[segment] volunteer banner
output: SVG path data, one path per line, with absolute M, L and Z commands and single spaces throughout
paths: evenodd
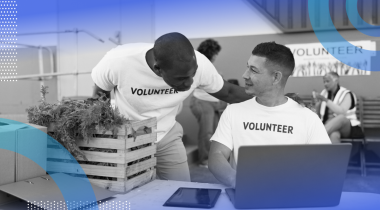
M 292 77 L 301 77 L 322 76 L 331 71 L 337 72 L 341 76 L 370 75 L 371 65 L 371 56 L 366 57 L 360 56 L 354 56 L 362 53 L 361 49 L 376 50 L 376 43 L 373 41 L 351 41 L 352 46 L 347 43 L 341 42 L 329 43 L 329 47 L 327 51 L 321 43 L 293 44 L 285 45 L 290 48 L 295 58 L 295 67 Z M 340 61 L 346 61 L 344 62 L 350 65 L 346 65 Z M 357 49 L 353 46 L 359 47 Z M 375 54 L 371 55 L 375 57 Z

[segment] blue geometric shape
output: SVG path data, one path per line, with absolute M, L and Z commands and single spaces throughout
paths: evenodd
M 369 36 L 376 37 L 380 37 L 380 26 L 378 26 L 372 25 L 363 20 L 358 11 L 358 7 L 357 6 L 358 0 L 347 0 L 346 3 L 346 9 L 348 17 L 353 26 L 360 32 Z M 358 24 L 357 20 L 362 20 L 362 21 L 361 25 Z M 374 29 L 372 30 L 363 30 L 364 28 L 369 29 Z
M 40 141 L 41 133 L 43 133 L 49 141 L 61 146 L 61 149 L 65 151 L 69 155 L 71 159 L 71 164 L 75 165 L 75 168 L 79 170 L 77 173 L 82 175 L 86 175 L 85 174 L 79 163 L 76 160 L 61 144 L 42 131 L 31 126 L 26 124 L 11 120 L 7 119 L 0 118 L 0 149 L 5 149 L 10 151 L 17 152 L 33 161 L 41 167 L 46 170 L 46 162 L 44 162 L 40 159 L 36 158 L 34 154 L 36 151 L 32 149 L 28 150 L 24 149 L 20 151 L 16 151 L 14 144 L 14 140 L 17 135 L 17 130 L 26 128 L 31 129 L 35 129 L 38 134 L 38 138 L 30 137 L 29 141 Z M 51 176 L 59 188 L 66 202 L 66 203 L 73 202 L 86 202 L 95 204 L 94 209 L 98 209 L 97 198 L 96 200 L 95 194 L 91 185 L 87 177 L 83 178 L 83 184 L 79 190 L 76 185 L 72 183 L 66 178 L 68 176 Z
M 327 51 L 338 60 L 345 64 L 354 68 L 358 68 L 353 66 L 349 61 L 356 60 L 364 60 L 373 57 L 376 59 L 380 58 L 379 54 L 375 51 L 363 49 L 353 45 L 348 41 L 342 37 L 334 26 L 329 32 L 318 30 L 316 25 L 317 21 L 316 16 L 317 18 L 316 11 L 314 7 L 314 0 L 309 0 L 308 5 L 309 15 L 310 21 L 316 35 L 320 42 Z M 336 44 L 336 42 L 344 43 L 344 46 L 350 47 L 355 51 L 360 51 L 360 54 L 349 54 L 345 55 L 345 59 L 342 59 L 333 52 L 332 50 Z M 318 0 L 320 4 L 320 13 L 321 11 L 320 17 L 327 17 L 327 25 L 334 25 L 331 19 L 329 7 L 329 0 Z M 379 71 L 379 68 L 373 68 L 372 70 L 370 66 L 366 69 L 360 68 L 359 69 L 363 70 L 372 71 Z M 352 7 L 352 1 L 349 6 Z

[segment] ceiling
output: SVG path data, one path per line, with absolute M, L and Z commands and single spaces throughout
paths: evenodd
M 246 0 L 256 8 L 282 31 L 285 33 L 313 31 L 309 17 L 308 5 L 309 1 L 307 0 Z M 312 9 L 315 9 L 316 17 L 316 26 L 313 30 L 328 30 L 335 27 L 339 30 L 350 29 L 356 29 L 354 27 L 348 18 L 345 7 L 346 7 L 346 0 L 329 0 L 330 16 L 334 25 L 328 23 L 327 18 L 328 18 L 321 10 L 320 0 L 311 0 L 310 2 L 314 4 Z M 380 21 L 379 17 L 380 5 L 380 0 L 358 0 L 358 4 L 357 6 L 358 12 L 362 18 L 357 20 L 357 25 L 362 28 L 366 27 L 363 21 L 375 25 L 379 25 Z

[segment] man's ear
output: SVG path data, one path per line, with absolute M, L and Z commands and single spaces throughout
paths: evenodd
M 157 64 L 156 62 L 153 67 L 153 70 L 155 74 L 161 77 L 162 77 L 162 71 L 158 65 Z
M 283 76 L 282 72 L 280 71 L 275 71 L 273 74 L 273 85 L 276 85 L 280 83 Z

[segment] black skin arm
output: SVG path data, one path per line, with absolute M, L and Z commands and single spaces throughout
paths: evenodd
M 245 92 L 245 88 L 241 87 L 231 83 L 224 81 L 224 84 L 221 90 L 215 93 L 208 93 L 211 95 L 221 100 L 231 104 L 236 103 L 242 102 L 250 99 L 254 97 L 253 96 L 247 95 Z
M 224 84 L 221 90 L 215 93 L 208 93 L 211 95 L 221 100 L 231 104 L 235 103 L 239 103 L 253 98 L 253 96 L 247 95 L 244 87 L 241 87 L 231 83 L 224 81 Z M 304 106 L 305 105 L 303 101 L 297 94 L 293 93 L 288 93 L 284 95 L 292 99 L 300 104 Z
M 105 93 L 105 95 L 109 100 L 111 97 L 111 91 L 106 91 L 102 89 L 95 84 L 94 83 L 95 87 L 94 85 L 93 96 L 92 94 L 93 99 L 96 99 L 100 97 L 100 93 Z

